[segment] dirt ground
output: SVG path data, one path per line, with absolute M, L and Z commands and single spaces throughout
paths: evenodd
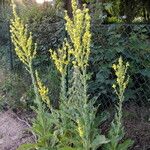
M 150 150 L 150 111 L 149 107 L 142 107 L 134 103 L 124 107 L 123 114 L 123 121 L 125 133 L 125 139 L 130 138 L 128 139 L 132 139 L 134 142 L 133 146 L 129 149 L 132 150 Z M 111 109 L 112 110 L 107 110 L 111 113 L 111 117 L 103 124 L 101 128 L 103 134 L 107 135 L 106 133 L 109 131 L 110 125 L 113 118 L 113 110 Z
M 18 118 L 12 111 L 7 111 L 3 113 L 0 113 L 0 150 L 16 150 L 18 147 L 20 145 L 27 142 L 31 142 L 32 139 L 30 134 L 24 131 L 28 128 L 28 127 L 26 123 Z
M 124 125 L 126 134 L 125 138 L 129 138 L 133 140 L 134 144 L 130 150 L 150 150 L 150 109 L 145 107 L 139 107 L 138 105 L 132 104 L 134 105 L 127 106 L 124 110 Z M 1 111 L 0 116 L 0 150 L 16 150 L 18 146 L 24 143 L 30 142 L 33 141 L 33 136 L 27 132 L 28 127 L 29 129 L 29 124 L 22 119 L 21 119 L 13 112 L 9 110 L 7 111 L 2 113 Z M 111 123 L 107 121 L 104 127 L 101 127 L 105 135 L 108 130 L 108 126 L 107 125 Z
M 150 150 L 150 108 L 148 107 L 141 107 L 135 104 L 133 104 L 124 109 L 124 124 L 126 132 L 126 137 L 127 137 L 131 138 L 134 142 L 134 144 L 131 150 Z

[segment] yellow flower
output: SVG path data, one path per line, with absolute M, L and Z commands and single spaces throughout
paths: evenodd
M 112 87 L 115 89 L 116 87 L 116 85 L 114 83 Z
M 112 67 L 115 71 L 117 68 L 115 64 L 114 63 Z
M 32 61 L 36 54 L 37 44 L 35 43 L 33 43 L 32 36 L 32 32 L 28 33 L 27 26 L 28 25 L 24 25 L 20 18 L 18 16 L 16 12 L 16 6 L 13 2 L 13 13 L 14 19 L 11 20 L 10 30 L 11 34 L 12 43 L 14 44 L 15 50 L 16 53 L 19 58 L 25 65 L 29 67 L 29 66 L 32 62 Z
M 116 77 L 117 77 L 116 82 L 117 80 L 117 85 L 120 90 L 120 91 L 117 92 L 116 90 L 116 92 L 120 94 L 122 94 L 118 92 L 120 92 L 125 90 L 129 81 L 129 77 L 126 77 L 126 75 L 129 64 L 128 61 L 125 65 L 123 62 L 122 57 L 120 57 L 118 61 L 118 64 L 113 64 L 112 68 L 114 69 Z M 115 89 L 116 87 L 116 85 L 111 86 Z
M 37 71 L 36 72 L 36 77 L 38 89 L 40 95 L 43 102 L 46 103 L 49 108 L 50 108 L 50 100 L 48 96 L 48 93 L 49 91 L 47 87 L 43 85 L 40 79 Z
M 81 138 L 85 135 L 84 134 L 83 128 L 79 120 L 77 120 L 77 124 L 78 126 L 77 130 Z
M 62 49 L 58 49 L 57 54 L 56 52 L 51 50 L 51 49 L 49 50 L 51 55 L 51 59 L 52 58 L 57 69 L 61 74 L 64 74 L 66 71 L 67 66 L 69 63 L 69 57 L 70 53 L 67 52 L 70 51 L 70 46 L 67 41 L 66 39 L 65 42 L 63 44 Z M 67 57 L 68 55 L 68 59 Z
M 69 52 L 69 54 L 73 54 L 71 55 L 76 59 L 73 59 L 72 64 L 75 65 L 76 65 L 81 68 L 85 68 L 88 64 L 89 57 L 90 53 L 90 45 L 91 41 L 90 26 L 90 18 L 91 18 L 89 14 L 89 9 L 85 7 L 87 6 L 85 4 L 83 8 L 84 9 L 77 9 L 77 4 L 76 0 L 72 0 L 73 15 L 73 19 L 71 20 L 68 15 L 69 14 L 65 13 L 66 27 L 66 28 L 71 40 L 71 42 L 73 46 Z

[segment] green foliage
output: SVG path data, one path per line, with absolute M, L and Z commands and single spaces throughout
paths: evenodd
M 9 32 L 8 26 L 9 28 L 8 23 L 9 22 L 1 22 L 0 25 L 0 44 L 3 45 L 7 45 L 9 40 L 9 33 L 8 30 Z
M 0 49 L 1 53 L 0 58 L 4 57 L 8 60 L 7 62 L 3 60 L 2 63 L 6 63 L 3 65 L 7 65 L 8 65 L 8 64 L 9 62 L 10 61 L 9 57 L 9 50 L 11 46 L 10 45 L 10 41 L 9 26 L 9 20 L 11 16 L 11 14 L 10 1 L 8 0 L 4 0 L 6 1 L 1 1 L 0 4 L 0 15 L 1 13 L 0 18 Z M 8 66 L 7 67 L 8 67 L 11 68 Z
M 49 55 L 48 56 L 49 52 L 48 50 L 51 49 L 49 48 L 56 49 L 61 46 L 62 43 L 64 38 L 66 35 L 63 16 L 62 10 L 60 10 L 55 7 L 50 5 L 46 7 L 37 5 L 38 4 L 33 4 L 29 5 L 25 6 L 27 7 L 20 8 L 20 15 L 22 20 L 27 24 L 28 24 L 28 28 L 33 34 L 33 38 L 36 43 L 38 43 L 37 53 L 37 57 L 35 63 L 36 66 L 40 67 L 42 66 L 43 68 L 43 64 L 48 66 L 52 65 L 50 64 Z
M 136 18 L 140 18 L 140 22 L 149 22 L 150 20 L 149 13 L 150 15 L 150 10 L 149 6 L 150 2 L 147 0 L 131 0 L 133 1 L 127 0 L 109 0 L 105 1 L 90 0 L 86 0 L 87 3 L 88 1 L 89 6 L 93 12 L 100 12 L 95 16 L 97 16 L 96 19 L 97 21 L 97 18 L 101 17 L 103 18 L 101 14 L 104 14 L 105 18 L 106 18 L 105 23 L 118 23 L 122 22 L 126 23 L 131 23 L 135 22 L 138 23 L 138 19 Z M 125 18 L 121 18 L 124 16 L 125 16 Z M 82 1 L 83 3 L 86 1 Z
M 2 108 L 10 108 L 14 110 L 20 109 L 21 110 L 25 108 L 28 109 L 27 107 L 28 105 L 28 98 L 26 94 L 27 90 L 28 92 L 28 87 L 29 83 L 25 82 L 26 81 L 22 79 L 19 75 L 14 73 L 15 74 L 11 73 L 11 74 L 7 72 L 8 75 L 4 77 L 3 82 L 0 83 L 1 87 L 0 90 L 1 98 L 0 103 L 2 104 L 0 104 Z M 1 78 L 2 80 L 2 76 L 1 74 Z
M 7 54 L 6 56 L 7 53 L 5 52 L 8 52 L 9 48 L 7 45 L 3 45 L 3 43 L 0 47 L 0 64 L 1 70 L 5 69 L 5 68 L 7 65 L 6 59 L 7 61 Z
M 120 19 L 116 17 L 108 17 L 107 20 L 108 23 L 117 23 L 115 22 L 119 23 L 122 23 L 123 22 L 122 19 Z
M 146 105 L 148 102 L 149 96 L 149 87 L 147 86 L 150 82 L 149 77 L 149 63 L 150 63 L 148 50 L 150 47 L 148 40 L 149 27 L 145 25 L 121 25 L 102 25 L 101 26 L 97 25 L 93 26 L 92 30 L 93 32 L 93 37 L 92 39 L 93 43 L 91 49 L 91 53 L 90 62 L 91 66 L 88 68 L 93 72 L 92 76 L 92 80 L 90 82 L 89 93 L 94 96 L 98 97 L 98 103 L 102 102 L 104 107 L 108 106 L 109 102 L 114 102 L 115 96 L 110 89 L 110 87 L 112 84 L 114 77 L 112 73 L 112 65 L 118 57 L 120 55 L 122 55 L 124 59 L 128 60 L 130 63 L 131 69 L 129 70 L 130 74 L 130 82 L 129 86 L 125 95 L 126 97 L 126 101 L 131 100 L 136 102 L 140 104 L 142 99 Z
M 121 0 L 111 0 L 109 1 L 112 5 L 111 9 L 109 9 L 110 13 L 114 16 L 118 17 L 120 14 L 119 15 L 120 11 L 120 6 Z
M 10 1 L 11 0 L 4 0 L 6 1 L 3 0 L 1 1 L 0 2 L 0 11 L 1 15 L 0 18 L 0 22 L 3 21 L 1 22 L 5 21 L 3 22 L 9 21 L 11 14 Z
M 112 121 L 111 128 L 109 132 L 108 137 L 110 139 L 110 143 L 106 144 L 104 148 L 108 150 L 126 150 L 131 146 L 133 145 L 133 141 L 129 140 L 129 139 L 122 142 L 122 138 L 123 139 L 125 134 L 123 125 L 122 120 L 123 113 L 122 108 L 123 103 L 125 99 L 124 94 L 127 87 L 129 81 L 129 77 L 127 75 L 127 70 L 129 65 L 128 63 L 124 64 L 123 63 L 122 57 L 120 57 L 118 63 L 113 65 L 113 68 L 115 72 L 116 77 L 116 83 L 111 87 L 113 87 L 118 98 L 118 101 L 116 107 L 116 112 L 114 120 Z
M 53 113 L 50 114 L 49 112 L 45 111 L 41 112 L 36 110 L 34 111 L 38 114 L 37 115 L 36 119 L 33 120 L 32 128 L 31 129 L 34 134 L 35 134 L 37 139 L 36 143 L 24 144 L 19 147 L 18 150 L 27 150 L 36 149 L 38 148 L 40 150 L 55 150 L 57 145 L 58 140 L 57 137 L 57 132 L 54 132 L 55 129 L 54 124 L 58 120 L 54 120 L 57 118 L 55 116 L 53 119 Z

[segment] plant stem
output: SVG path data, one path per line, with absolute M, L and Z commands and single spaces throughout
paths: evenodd
M 42 111 L 42 104 L 40 98 L 38 89 L 36 81 L 34 74 L 32 63 L 31 61 L 29 64 L 29 71 L 30 73 L 33 86 L 35 95 L 35 102 L 38 106 L 38 110 Z

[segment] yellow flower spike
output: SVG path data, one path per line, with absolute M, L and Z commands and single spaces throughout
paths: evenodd
M 51 107 L 50 102 L 50 98 L 49 100 L 48 93 L 49 91 L 47 87 L 43 85 L 43 84 L 40 79 L 37 70 L 35 73 L 37 82 L 38 90 L 42 100 L 49 108 Z
M 81 138 L 83 138 L 84 134 L 83 128 L 79 120 L 77 120 L 77 126 L 78 124 L 77 130 Z
M 112 68 L 114 69 L 116 77 L 117 77 L 116 81 L 117 81 L 116 85 L 111 86 L 115 89 L 116 89 L 117 86 L 120 90 L 120 94 L 119 91 L 117 91 L 115 90 L 116 93 L 121 95 L 121 93 L 123 90 L 124 92 L 128 84 L 129 80 L 129 75 L 127 78 L 126 76 L 127 70 L 129 66 L 129 65 L 128 61 L 125 65 L 123 62 L 123 60 L 121 56 L 118 61 L 118 64 L 113 64 Z
M 14 44 L 15 50 L 16 53 L 19 58 L 25 65 L 29 67 L 29 66 L 32 62 L 32 61 L 34 58 L 36 54 L 37 43 L 33 43 L 32 37 L 32 33 L 29 33 L 28 35 L 27 29 L 27 25 L 24 25 L 20 18 L 18 16 L 16 12 L 16 6 L 13 1 L 12 5 L 13 9 L 13 15 L 14 17 L 11 21 L 10 29 L 12 42 Z
M 116 111 L 114 119 L 112 122 L 110 132 L 109 130 L 109 135 L 110 139 L 115 139 L 115 138 L 120 136 L 121 134 L 122 138 L 119 140 L 114 142 L 110 142 L 109 147 L 116 149 L 114 146 L 115 144 L 117 148 L 118 147 L 120 146 L 120 142 L 124 136 L 123 118 L 123 103 L 125 99 L 125 91 L 127 87 L 129 80 L 129 76 L 127 74 L 127 70 L 129 65 L 128 63 L 124 64 L 122 57 L 120 57 L 116 65 L 115 63 L 112 67 L 114 70 L 116 77 L 116 83 L 112 85 L 113 88 L 118 98 L 117 104 L 115 105 L 116 109 Z M 131 140 L 129 145 L 131 144 L 132 142 Z M 114 128 L 116 129 L 118 130 L 114 130 Z
M 90 22 L 91 18 L 89 14 L 89 9 L 85 7 L 87 6 L 85 5 L 84 5 L 82 10 L 77 8 L 77 4 L 76 0 L 72 0 L 73 17 L 72 21 L 69 17 L 67 13 L 65 13 L 66 27 L 67 31 L 69 35 L 73 46 L 71 51 L 68 53 L 71 54 L 75 59 L 73 60 L 77 63 L 73 62 L 72 61 L 73 65 L 77 65 L 80 68 L 84 68 L 88 65 L 88 61 L 90 53 L 91 33 L 90 35 Z
M 50 50 L 51 58 L 52 58 L 57 69 L 61 74 L 64 74 L 66 71 L 67 66 L 69 62 L 69 60 L 68 60 L 70 54 L 67 52 L 70 51 L 70 47 L 66 39 L 65 42 L 63 44 L 62 49 L 58 49 L 57 53 L 54 51 Z M 68 55 L 68 58 L 67 57 Z

